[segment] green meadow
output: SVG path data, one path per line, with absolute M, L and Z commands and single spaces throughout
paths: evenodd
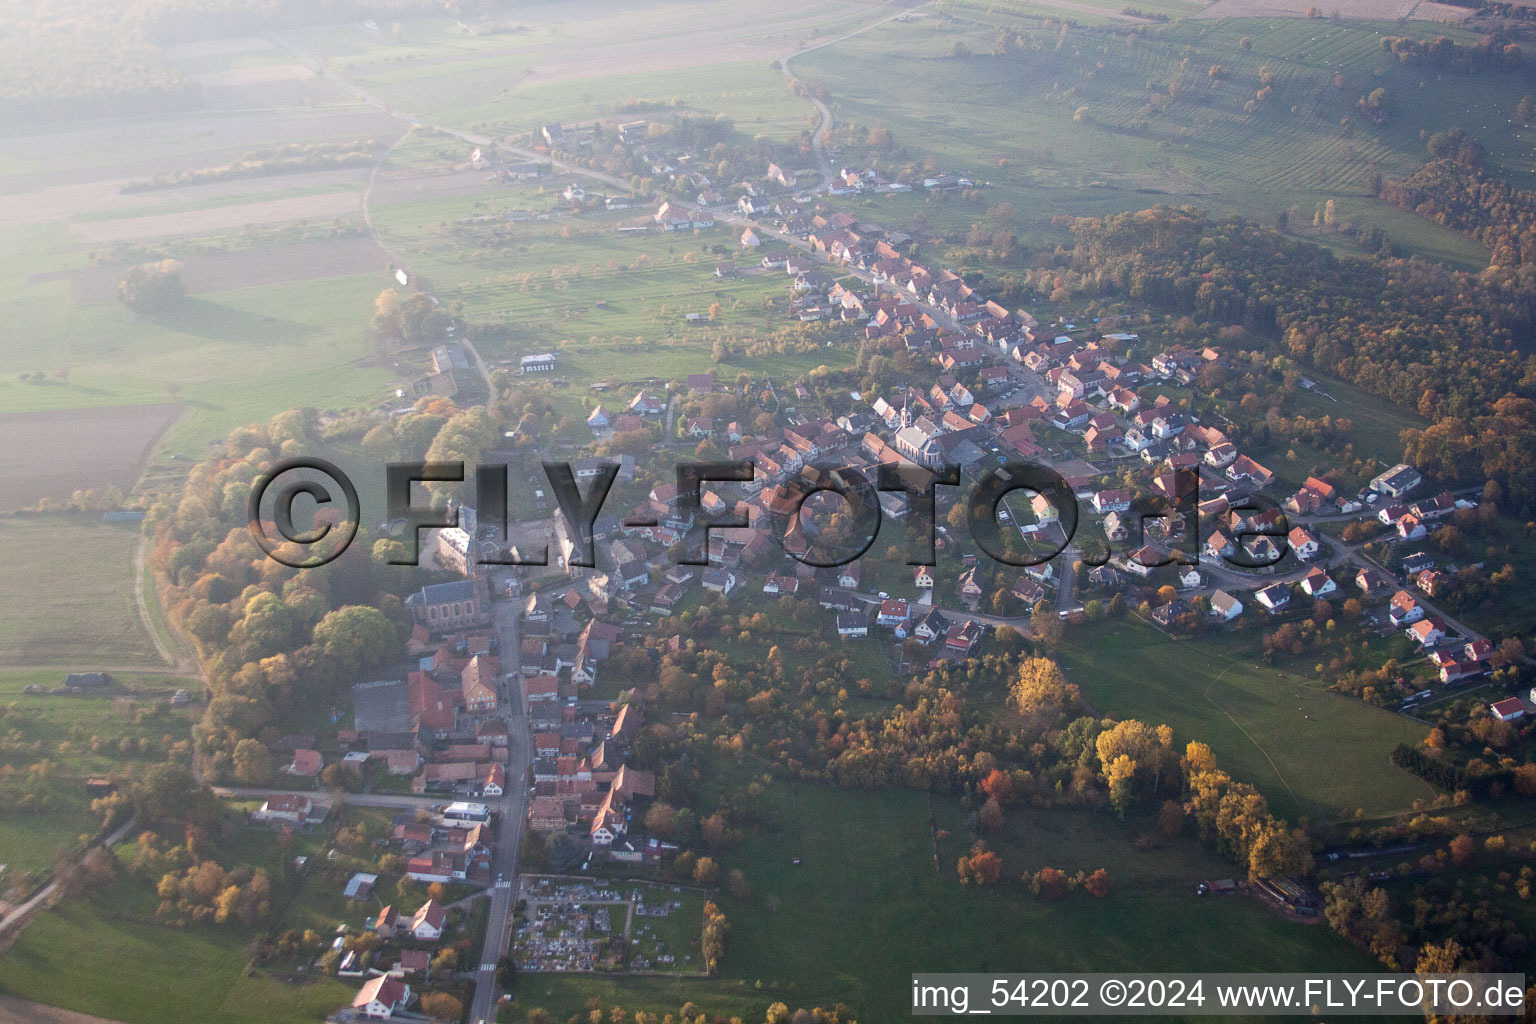
M 1069 633 L 1063 652 L 1063 666 L 1095 713 L 1173 726 L 1178 744 L 1196 740 L 1209 744 L 1223 768 L 1260 788 L 1278 815 L 1331 821 L 1347 820 L 1360 811 L 1369 818 L 1410 810 L 1413 800 L 1435 796 L 1429 785 L 1388 763 L 1393 746 L 1422 742 L 1425 728 L 1401 716 L 1327 693 L 1323 682 L 1303 665 L 1265 665 L 1260 658 L 1263 608 L 1251 607 L 1243 615 L 1250 628 L 1191 639 L 1174 640 L 1150 626 L 1134 620 L 1097 623 L 1079 639 Z
M 1193 893 L 1197 881 L 1231 876 L 1235 869 L 1186 837 L 1139 849 L 1131 842 L 1140 828 L 1103 814 L 1011 808 L 1004 834 L 988 841 L 1005 861 L 1001 881 L 989 890 L 960 885 L 954 864 L 972 842 L 956 798 L 903 791 L 845 791 L 814 785 L 771 789 L 777 821 L 722 858 L 723 869 L 742 869 L 754 893 L 746 902 L 722 894 L 721 905 L 732 925 L 719 980 L 690 982 L 522 975 L 514 996 L 519 1010 L 545 1006 L 557 1019 L 584 1010 L 591 997 L 630 1011 L 676 1012 L 685 1000 L 695 1001 L 700 1012 L 757 1018 L 771 1001 L 795 1007 L 848 1003 L 858 1020 L 889 1021 L 908 1015 L 910 978 L 914 971 L 1036 971 L 1171 970 L 1194 961 L 1211 970 L 1371 970 L 1370 960 L 1326 929 L 1291 924 L 1246 897 L 1200 899 Z M 1072 873 L 1106 868 L 1116 888 L 1102 901 L 1078 891 L 1055 903 L 1030 894 L 1018 877 L 1047 865 Z

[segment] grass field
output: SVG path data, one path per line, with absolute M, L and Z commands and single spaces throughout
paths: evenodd
M 790 325 L 784 313 L 791 282 L 783 273 L 747 273 L 724 279 L 713 276 L 716 262 L 736 258 L 735 233 L 723 227 L 688 235 L 619 235 L 618 225 L 647 217 L 651 208 L 512 224 L 510 238 L 477 244 L 456 237 L 449 226 L 460 220 L 520 208 L 542 210 L 550 197 L 537 191 L 484 184 L 476 189 L 375 204 L 372 217 L 386 240 L 414 272 L 430 279 L 442 299 L 460 303 L 468 319 L 509 324 L 507 337 L 482 341 L 478 347 L 491 362 L 546 348 L 557 352 L 559 376 L 580 384 L 602 379 L 647 376 L 674 378 L 711 369 L 722 379 L 744 372 L 784 379 L 802 375 L 822 364 L 840 368 L 852 361 L 851 346 L 715 360 L 711 353 L 716 340 L 747 340 Z M 711 314 L 708 324 L 686 324 L 685 314 Z M 407 171 L 420 154 L 410 154 L 396 171 Z
M 157 666 L 161 664 L 152 641 L 143 628 L 133 599 L 134 553 L 140 535 L 136 524 L 103 524 L 98 514 L 0 517 L 0 550 L 5 554 L 10 580 L 30 583 L 0 588 L 0 665 L 51 664 L 77 665 L 82 672 L 96 666 Z
M 1131 848 L 1134 830 L 1105 815 L 1014 810 L 1005 836 L 991 844 L 1004 856 L 1003 881 L 992 891 L 964 887 L 957 882 L 953 863 L 970 845 L 955 799 L 902 791 L 850 792 L 806 785 L 793 794 L 782 784 L 772 790 L 785 827 L 753 834 L 722 865 L 743 870 L 754 890 L 750 903 L 721 899 L 732 926 L 719 981 L 660 984 L 656 979 L 522 978 L 516 999 L 522 1007 L 546 1006 L 559 1020 L 598 995 L 605 1005 L 672 1013 L 689 998 L 704 1012 L 756 1019 L 770 1001 L 796 1007 L 848 1002 L 859 1020 L 894 1020 L 907 1015 L 912 971 L 1171 970 L 1197 963 L 1209 970 L 1371 969 L 1368 960 L 1324 928 L 1292 925 L 1245 898 L 1199 900 L 1192 889 L 1199 879 L 1230 876 L 1234 869 L 1188 839 L 1141 854 Z M 1056 904 L 1030 895 L 1017 876 L 1050 865 L 1069 871 L 1106 867 L 1118 882 L 1115 891 L 1102 902 L 1079 892 Z M 939 866 L 935 870 L 930 817 L 951 834 L 938 842 Z
M 154 915 L 159 901 L 152 884 L 123 873 L 115 882 L 38 916 L 0 961 L 0 992 L 133 1024 L 290 1024 L 316 1020 L 352 1000 L 357 983 L 316 976 L 306 981 L 285 981 L 264 970 L 247 970 L 248 948 L 256 933 L 252 929 L 192 926 L 184 930 L 161 924 Z M 273 832 L 263 828 L 240 827 L 217 838 L 211 855 L 227 868 L 242 864 L 266 869 L 272 881 L 276 930 L 313 928 L 329 936 L 341 921 L 356 930 L 394 893 L 385 891 L 366 904 L 345 900 L 340 894 L 348 869 L 327 864 L 317 856 L 329 842 L 331 828 L 295 834 L 293 847 L 285 853 Z M 483 934 L 484 912 L 466 915 L 454 909 L 445 943 L 467 936 L 477 943 Z M 350 808 L 345 811 L 347 825 L 368 824 L 376 831 L 387 826 L 389 813 L 382 809 Z M 287 855 L 309 855 L 312 869 L 296 879 L 282 869 Z M 424 899 L 424 887 L 413 887 L 414 902 Z M 130 852 L 132 843 L 117 848 L 121 859 Z
M 1343 201 L 1348 215 L 1379 225 L 1404 247 L 1463 265 L 1477 263 L 1478 246 L 1422 219 L 1405 217 L 1368 197 L 1370 175 L 1404 176 L 1424 159 L 1419 133 L 1461 126 L 1490 147 L 1490 168 L 1521 183 L 1530 181 L 1529 146 L 1510 113 L 1528 87 L 1517 72 L 1444 77 L 1398 62 L 1379 48 L 1381 35 L 1447 34 L 1465 42 L 1469 33 L 1445 26 L 1294 19 L 1178 22 L 1132 37 L 1101 27 L 1060 28 L 998 14 L 962 10 L 952 19 L 934 16 L 892 23 L 798 59 L 796 72 L 827 82 L 839 122 L 888 123 L 897 142 L 992 183 L 988 204 L 1011 200 L 1020 209 L 1024 237 L 1061 209 L 1081 215 L 1184 201 L 1269 222 L 1277 211 L 1297 206 L 1309 223 L 1314 205 L 1329 198 Z M 1017 58 L 988 57 L 995 23 L 1025 27 L 1027 50 Z M 1386 125 L 1372 125 L 1355 110 L 1356 100 L 1378 86 L 1386 88 L 1392 104 Z M 1260 75 L 1270 80 L 1272 95 L 1249 112 L 1243 109 L 1261 87 Z M 950 56 L 956 41 L 968 45 L 977 56 Z M 1034 15 L 1076 17 L 1069 12 L 1041 9 Z
M 355 988 L 343 982 L 318 977 L 303 984 L 291 984 L 245 969 L 252 932 L 239 928 L 191 927 L 181 930 L 156 923 L 154 914 L 158 899 L 151 885 L 125 877 L 85 898 L 70 900 L 33 921 L 0 963 L 0 990 L 25 998 L 135 1024 L 238 1024 L 313 1020 L 351 1001 Z M 214 856 L 229 867 L 238 862 L 266 868 L 273 879 L 275 903 L 286 895 L 276 849 L 269 835 L 240 834 L 219 844 Z
M 383 285 L 383 275 L 368 274 L 208 293 L 187 298 L 172 315 L 134 319 L 117 303 L 75 305 L 65 280 L 28 284 L 25 277 L 42 269 L 70 269 L 86 263 L 62 237 L 62 226 L 43 226 L 6 232 L 8 257 L 0 277 L 0 310 L 15 327 L 9 342 L 0 344 L 0 404 L 12 412 L 134 404 L 186 403 L 188 413 L 162 437 L 162 450 L 197 452 L 204 443 L 236 426 L 303 404 L 332 409 L 383 401 L 395 376 L 387 367 L 358 365 L 372 355 L 366 333 L 372 300 Z M 16 380 L 17 374 L 46 371 L 52 378 L 46 387 Z
M 1425 729 L 1399 716 L 1323 692 L 1324 682 L 1302 668 L 1264 666 L 1259 657 L 1260 630 L 1255 628 L 1188 640 L 1173 640 L 1149 626 L 1131 621 L 1098 624 L 1078 641 L 1069 636 L 1063 660 L 1071 680 L 1079 686 L 1084 699 L 1097 713 L 1172 725 L 1179 743 L 1197 739 L 1210 745 L 1223 767 L 1260 788 L 1278 814 L 1322 820 L 1349 819 L 1358 808 L 1373 817 L 1408 809 L 1414 799 L 1434 796 L 1430 786 L 1388 763 L 1388 754 L 1398 742 L 1421 742 Z
M 64 674 L 53 670 L 0 670 L 0 721 L 7 736 L 7 762 L 23 769 L 46 758 L 54 768 L 56 781 L 49 785 L 54 798 L 50 806 L 41 811 L 0 815 L 0 861 L 17 873 L 49 868 L 56 854 L 97 831 L 101 818 L 89 810 L 91 800 L 84 789 L 83 780 L 97 775 L 125 779 L 165 756 L 165 737 L 176 743 L 189 737 L 191 718 L 166 706 L 165 698 L 184 682 L 160 673 L 116 674 L 117 683 L 110 695 L 62 697 L 26 695 L 23 690 L 32 684 L 48 689 L 62 684 Z
M 346 25 L 292 32 L 289 37 L 366 87 L 412 113 L 465 125 L 472 123 L 519 135 L 548 122 L 578 122 L 615 112 L 620 103 L 639 101 L 720 112 L 732 117 L 750 134 L 761 132 L 786 137 L 806 127 L 809 108 L 789 94 L 772 61 L 816 38 L 832 37 L 876 19 L 882 12 L 859 3 L 793 1 L 768 9 L 718 8 L 664 0 L 636 8 L 610 5 L 588 11 L 523 8 L 501 23 L 503 31 L 481 35 L 468 34 L 461 23 L 443 17 L 402 20 L 398 34 Z M 686 34 L 672 30 L 686 24 Z

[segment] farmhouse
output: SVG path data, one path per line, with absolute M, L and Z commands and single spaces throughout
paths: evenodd
M 551 353 L 545 352 L 522 356 L 520 362 L 520 373 L 525 374 L 543 372 L 552 372 L 556 366 L 555 356 Z

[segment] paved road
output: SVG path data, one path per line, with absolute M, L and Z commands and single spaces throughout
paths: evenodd
M 525 716 L 520 666 L 519 601 L 502 598 L 493 602 L 494 625 L 499 635 L 502 670 L 508 674 L 508 699 L 500 714 L 509 726 L 509 754 L 506 793 L 492 807 L 501 815 L 494 858 L 491 906 L 481 959 L 476 971 L 475 992 L 469 1017 L 470 1021 L 494 1020 L 499 989 L 495 977 L 495 964 L 508 950 L 511 918 L 518 891 L 517 856 L 528 810 L 527 782 L 532 756 L 532 734 Z
M 60 889 L 60 883 L 55 880 L 48 883 L 24 903 L 11 908 L 0 921 L 0 933 L 4 933 L 14 927 L 24 927 L 33 912 L 46 903 Z M 132 830 L 136 827 L 136 822 L 130 818 L 111 833 L 100 845 L 108 848 L 120 842 Z

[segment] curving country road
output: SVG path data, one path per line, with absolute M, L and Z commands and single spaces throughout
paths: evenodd
M 804 46 L 782 57 L 779 64 L 788 84 L 792 87 L 800 81 L 789 66 L 792 60 L 809 52 L 839 43 L 862 34 L 896 19 L 903 18 L 933 2 L 927 2 L 899 10 L 894 13 L 844 34 Z M 814 105 L 820 116 L 820 121 L 812 136 L 812 146 L 822 178 L 820 189 L 831 189 L 834 179 L 833 171 L 824 146 L 825 140 L 833 124 L 832 113 L 824 101 L 808 92 L 802 92 L 803 97 Z

